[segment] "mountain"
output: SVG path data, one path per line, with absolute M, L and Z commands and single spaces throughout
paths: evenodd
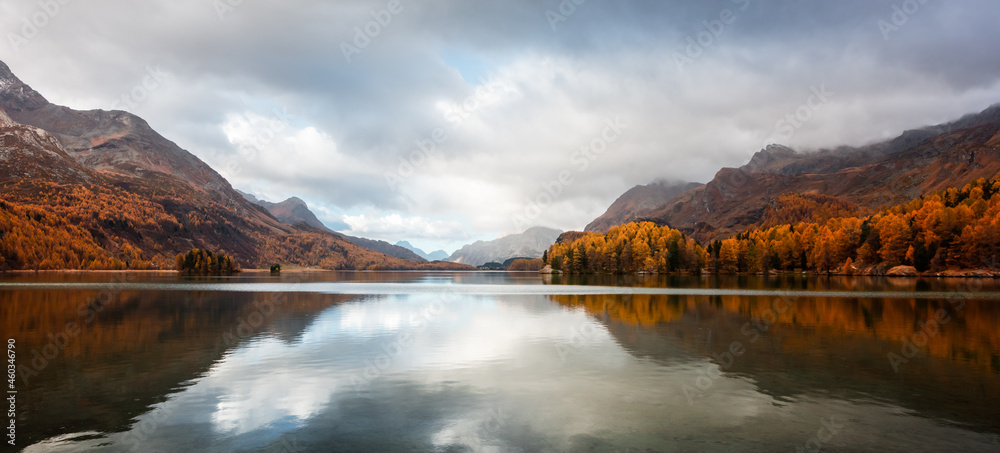
M 304 201 L 296 197 L 289 198 L 279 203 L 274 203 L 262 200 L 258 200 L 255 196 L 236 190 L 242 196 L 249 201 L 267 209 L 269 213 L 282 222 L 291 225 L 302 223 L 322 231 L 333 232 L 322 223 L 308 207 Z
M 916 197 L 952 187 L 961 187 L 978 178 L 991 178 L 1000 171 L 1000 105 L 995 105 L 979 113 L 967 115 L 954 122 L 908 131 L 893 139 L 861 147 L 841 147 L 810 152 L 799 152 L 783 146 L 772 145 L 755 154 L 748 164 L 738 168 L 723 168 L 707 184 L 690 190 L 643 214 L 644 219 L 676 228 L 703 242 L 732 236 L 747 229 L 774 223 L 767 216 L 769 212 L 775 212 L 781 196 L 787 194 L 801 194 L 815 202 L 815 209 L 802 210 L 800 218 L 783 218 L 786 224 L 808 219 L 816 210 L 836 205 L 875 209 L 906 203 Z
M 232 202 L 242 200 L 226 180 L 204 162 L 154 131 L 144 119 L 127 112 L 98 110 L 80 111 L 49 103 L 44 97 L 18 79 L 4 62 L 0 62 L 0 107 L 16 122 L 40 128 L 55 136 L 73 158 L 88 168 L 140 178 L 154 172 L 168 174 L 189 184 L 192 188 L 210 194 L 220 201 Z
M 464 246 L 449 257 L 448 261 L 475 266 L 479 266 L 488 262 L 494 262 L 501 263 L 510 258 L 518 257 L 541 258 L 544 252 L 554 243 L 562 231 L 541 227 L 533 227 L 522 233 L 505 236 L 491 241 L 480 241 Z
M 332 269 L 393 269 L 462 268 L 466 266 L 424 263 L 390 256 L 359 247 L 341 236 L 305 223 L 290 225 L 281 222 L 263 208 L 245 199 L 221 176 L 195 156 L 159 135 L 142 119 L 126 112 L 97 110 L 79 111 L 51 104 L 18 78 L 0 61 L 0 181 L 5 189 L 0 195 L 0 269 L 171 269 L 176 255 L 197 247 L 232 255 L 240 265 L 257 267 L 276 262 Z
M 426 260 L 422 257 L 405 248 L 393 245 L 387 242 L 345 235 L 334 231 L 325 226 L 308 207 L 304 201 L 296 197 L 292 197 L 280 203 L 274 203 L 258 199 L 253 195 L 236 190 L 247 200 L 267 209 L 269 213 L 282 222 L 291 225 L 304 224 L 321 231 L 327 232 L 341 237 L 354 244 L 363 248 L 394 257 L 419 262 Z
M 586 226 L 585 231 L 604 233 L 613 226 L 643 219 L 646 215 L 687 191 L 702 186 L 696 183 L 673 181 L 657 181 L 647 185 L 638 185 L 627 191 L 614 202 L 605 213 Z
M 356 245 L 391 256 L 395 257 L 419 262 L 432 261 L 406 248 L 383 241 L 345 235 L 340 234 L 346 239 Z
M 415 247 L 407 241 L 398 241 L 395 245 L 405 248 L 415 253 L 419 256 L 428 261 L 439 261 L 448 260 L 449 254 L 443 250 L 439 250 L 429 253 L 427 253 L 420 249 Z

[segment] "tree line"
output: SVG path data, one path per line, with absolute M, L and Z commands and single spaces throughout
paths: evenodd
M 175 259 L 175 268 L 180 272 L 187 275 L 231 275 L 240 272 L 239 264 L 235 264 L 232 258 L 223 254 L 216 254 L 210 251 L 196 248 L 191 250 L 185 254 L 178 254 Z

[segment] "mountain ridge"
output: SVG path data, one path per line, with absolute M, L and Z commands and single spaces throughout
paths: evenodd
M 522 233 L 509 235 L 490 241 L 478 241 L 464 246 L 449 256 L 448 261 L 475 266 L 479 266 L 489 262 L 501 263 L 510 258 L 518 257 L 541 258 L 543 254 L 556 240 L 562 232 L 558 230 L 544 227 L 533 227 Z
M 627 191 L 616 200 L 605 213 L 587 225 L 584 231 L 591 232 L 605 232 L 613 226 L 619 225 L 641 219 L 655 209 L 687 191 L 701 186 L 702 184 L 690 182 L 676 181 L 656 181 L 646 185 L 638 185 Z
M 303 224 L 321 231 L 336 235 L 360 247 L 394 257 L 418 262 L 423 261 L 430 261 L 405 248 L 396 246 L 384 241 L 351 236 L 337 232 L 329 228 L 321 221 L 315 215 L 304 201 L 297 197 L 291 197 L 279 203 L 275 203 L 257 199 L 254 195 L 235 190 L 247 200 L 264 208 L 272 215 L 282 222 L 290 225 Z
M 684 192 L 635 218 L 673 227 L 704 242 L 728 237 L 767 223 L 766 214 L 777 202 L 778 196 L 789 193 L 833 197 L 842 202 L 873 209 L 904 203 L 916 197 L 949 187 L 961 187 L 978 178 L 990 178 L 1000 171 L 1000 104 L 995 104 L 980 112 L 968 114 L 952 122 L 905 131 L 895 138 L 859 147 L 840 147 L 809 152 L 799 152 L 783 145 L 771 145 L 754 154 L 746 165 L 736 168 L 721 168 L 708 183 Z
M 443 250 L 439 250 L 428 253 L 414 246 L 407 241 L 399 241 L 394 245 L 408 249 L 424 259 L 428 261 L 442 261 L 447 260 L 450 255 Z
M 126 112 L 97 110 L 80 111 L 53 104 L 22 82 L 0 60 L 0 180 L 6 188 L 0 196 L 0 269 L 172 269 L 175 257 L 196 247 L 230 255 L 242 266 L 260 267 L 272 262 L 330 269 L 470 269 L 458 264 L 431 263 L 394 257 L 358 246 L 338 234 L 303 223 L 287 225 L 236 192 L 228 182 L 197 157 L 158 134 L 143 119 Z

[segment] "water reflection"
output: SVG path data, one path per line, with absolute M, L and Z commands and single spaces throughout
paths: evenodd
M 997 358 L 1000 309 L 989 301 L 968 300 L 960 307 L 946 300 L 799 297 L 781 311 L 773 298 L 736 296 L 644 295 L 535 295 L 413 294 L 350 296 L 304 293 L 242 293 L 182 291 L 119 292 L 106 297 L 95 291 L 35 289 L 0 292 L 0 310 L 5 328 L 25 352 L 42 349 L 69 321 L 79 324 L 79 333 L 24 385 L 20 438 L 34 445 L 26 451 L 726 451 L 770 451 L 821 446 L 824 451 L 889 451 L 936 450 L 995 451 L 1000 444 L 1000 369 Z M 940 311 L 947 310 L 950 319 L 896 371 L 886 358 Z M 512 275 L 426 275 L 401 273 L 389 280 L 440 285 L 511 282 Z

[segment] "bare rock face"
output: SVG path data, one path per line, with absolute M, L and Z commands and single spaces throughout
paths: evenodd
M 49 103 L 46 99 L 14 75 L 6 64 L 0 61 L 0 106 L 13 121 L 45 130 L 57 138 L 69 155 L 85 167 L 133 177 L 144 177 L 150 172 L 159 172 L 181 179 L 196 189 L 208 193 L 219 201 L 239 204 L 242 200 L 225 179 L 197 157 L 168 140 L 151 128 L 145 120 L 128 112 L 96 110 L 80 111 Z
M 897 277 L 914 277 L 918 275 L 917 270 L 912 266 L 896 266 L 886 271 L 886 276 Z
M 0 178 L 5 180 L 24 178 L 52 180 L 64 183 L 75 183 L 90 182 L 98 177 L 71 157 L 56 138 L 42 129 L 17 123 L 0 108 Z
M 552 266 L 550 265 L 545 265 L 539 272 L 539 274 L 561 274 L 562 272 L 558 270 L 553 270 Z
M 960 187 L 979 178 L 991 178 L 1000 172 L 1000 104 L 978 114 L 968 115 L 955 122 L 905 132 L 895 139 L 858 148 L 845 147 L 808 153 L 789 154 L 789 148 L 772 146 L 755 155 L 751 163 L 740 168 L 724 168 L 707 184 L 684 192 L 646 214 L 646 219 L 678 229 L 704 242 L 728 237 L 766 222 L 765 214 L 782 194 L 824 195 L 862 207 L 876 209 L 908 202 L 919 196 L 953 187 Z

